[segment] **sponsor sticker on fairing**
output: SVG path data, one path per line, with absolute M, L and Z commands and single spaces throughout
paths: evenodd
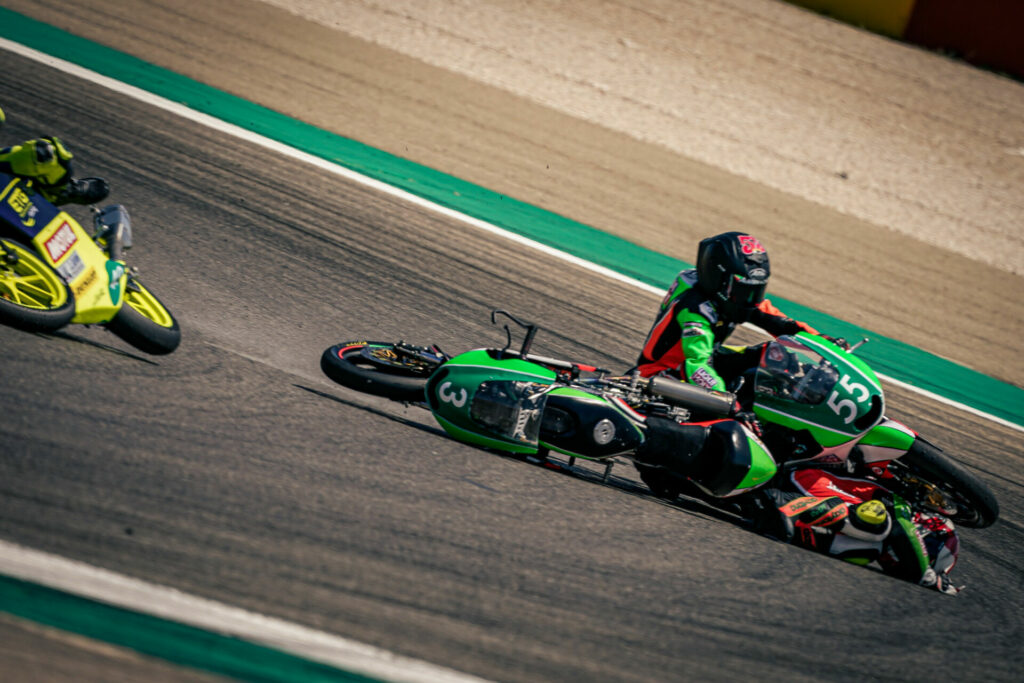
M 61 226 L 45 243 L 45 247 L 53 263 L 57 262 L 74 246 L 77 241 L 77 236 L 69 223 L 66 220 Z
M 86 276 L 74 289 L 74 293 L 76 297 L 80 297 L 97 281 L 97 274 L 95 269 L 90 269 Z
M 69 284 L 84 271 L 85 265 L 81 258 L 77 252 L 73 252 L 61 265 L 56 268 L 61 277 Z

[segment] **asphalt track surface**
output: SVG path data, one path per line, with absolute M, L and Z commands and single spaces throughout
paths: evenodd
M 501 306 L 542 325 L 535 351 L 620 368 L 628 367 L 655 305 L 621 285 L 246 145 L 3 52 L 0 101 L 18 103 L 6 141 L 53 129 L 73 141 L 84 173 L 102 172 L 116 188 L 111 198 L 131 208 L 137 241 L 129 260 L 175 313 L 185 331 L 181 349 L 165 358 L 146 357 L 100 329 L 73 328 L 51 337 L 0 327 L 0 374 L 6 392 L 0 461 L 0 538 L 334 633 L 483 677 L 504 681 L 572 680 L 901 679 L 1015 680 L 1022 662 L 1022 484 L 1019 433 L 893 389 L 889 391 L 890 414 L 921 430 L 989 482 L 1002 506 L 1002 520 L 989 530 L 965 530 L 957 578 L 969 588 L 954 599 L 757 536 L 699 505 L 668 505 L 650 498 L 625 464 L 607 486 L 592 469 L 572 477 L 445 438 L 426 413 L 352 392 L 327 381 L 317 368 L 321 350 L 343 339 L 375 338 L 437 343 L 450 352 L 500 342 L 503 334 L 489 325 L 488 310 Z M 18 643 L 0 649 L 0 670 L 43 680 L 177 679 L 203 676 L 4 619 L 0 631 Z

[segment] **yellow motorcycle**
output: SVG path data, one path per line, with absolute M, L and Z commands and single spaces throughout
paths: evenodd
M 0 173 L 0 323 L 31 331 L 54 332 L 71 323 L 102 325 L 132 346 L 151 354 L 170 354 L 180 343 L 181 331 L 173 315 L 150 290 L 143 286 L 123 258 L 123 252 L 132 245 L 130 218 L 124 206 L 113 205 L 93 210 L 94 233 L 90 235 L 72 216 L 50 202 L 34 188 L 31 180 Z

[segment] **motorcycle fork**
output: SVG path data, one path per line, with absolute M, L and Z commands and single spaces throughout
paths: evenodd
M 958 510 L 956 503 L 937 486 L 910 473 L 902 473 L 898 475 L 890 472 L 890 475 L 902 484 L 908 499 L 920 504 L 926 508 L 945 516 L 950 517 L 956 514 Z

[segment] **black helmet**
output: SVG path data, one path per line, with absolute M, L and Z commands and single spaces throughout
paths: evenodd
M 698 286 L 704 293 L 720 304 L 720 311 L 725 317 L 735 321 L 745 320 L 753 309 L 763 300 L 770 272 L 769 260 L 765 248 L 755 237 L 739 232 L 729 232 L 702 240 L 699 245 L 697 258 Z

